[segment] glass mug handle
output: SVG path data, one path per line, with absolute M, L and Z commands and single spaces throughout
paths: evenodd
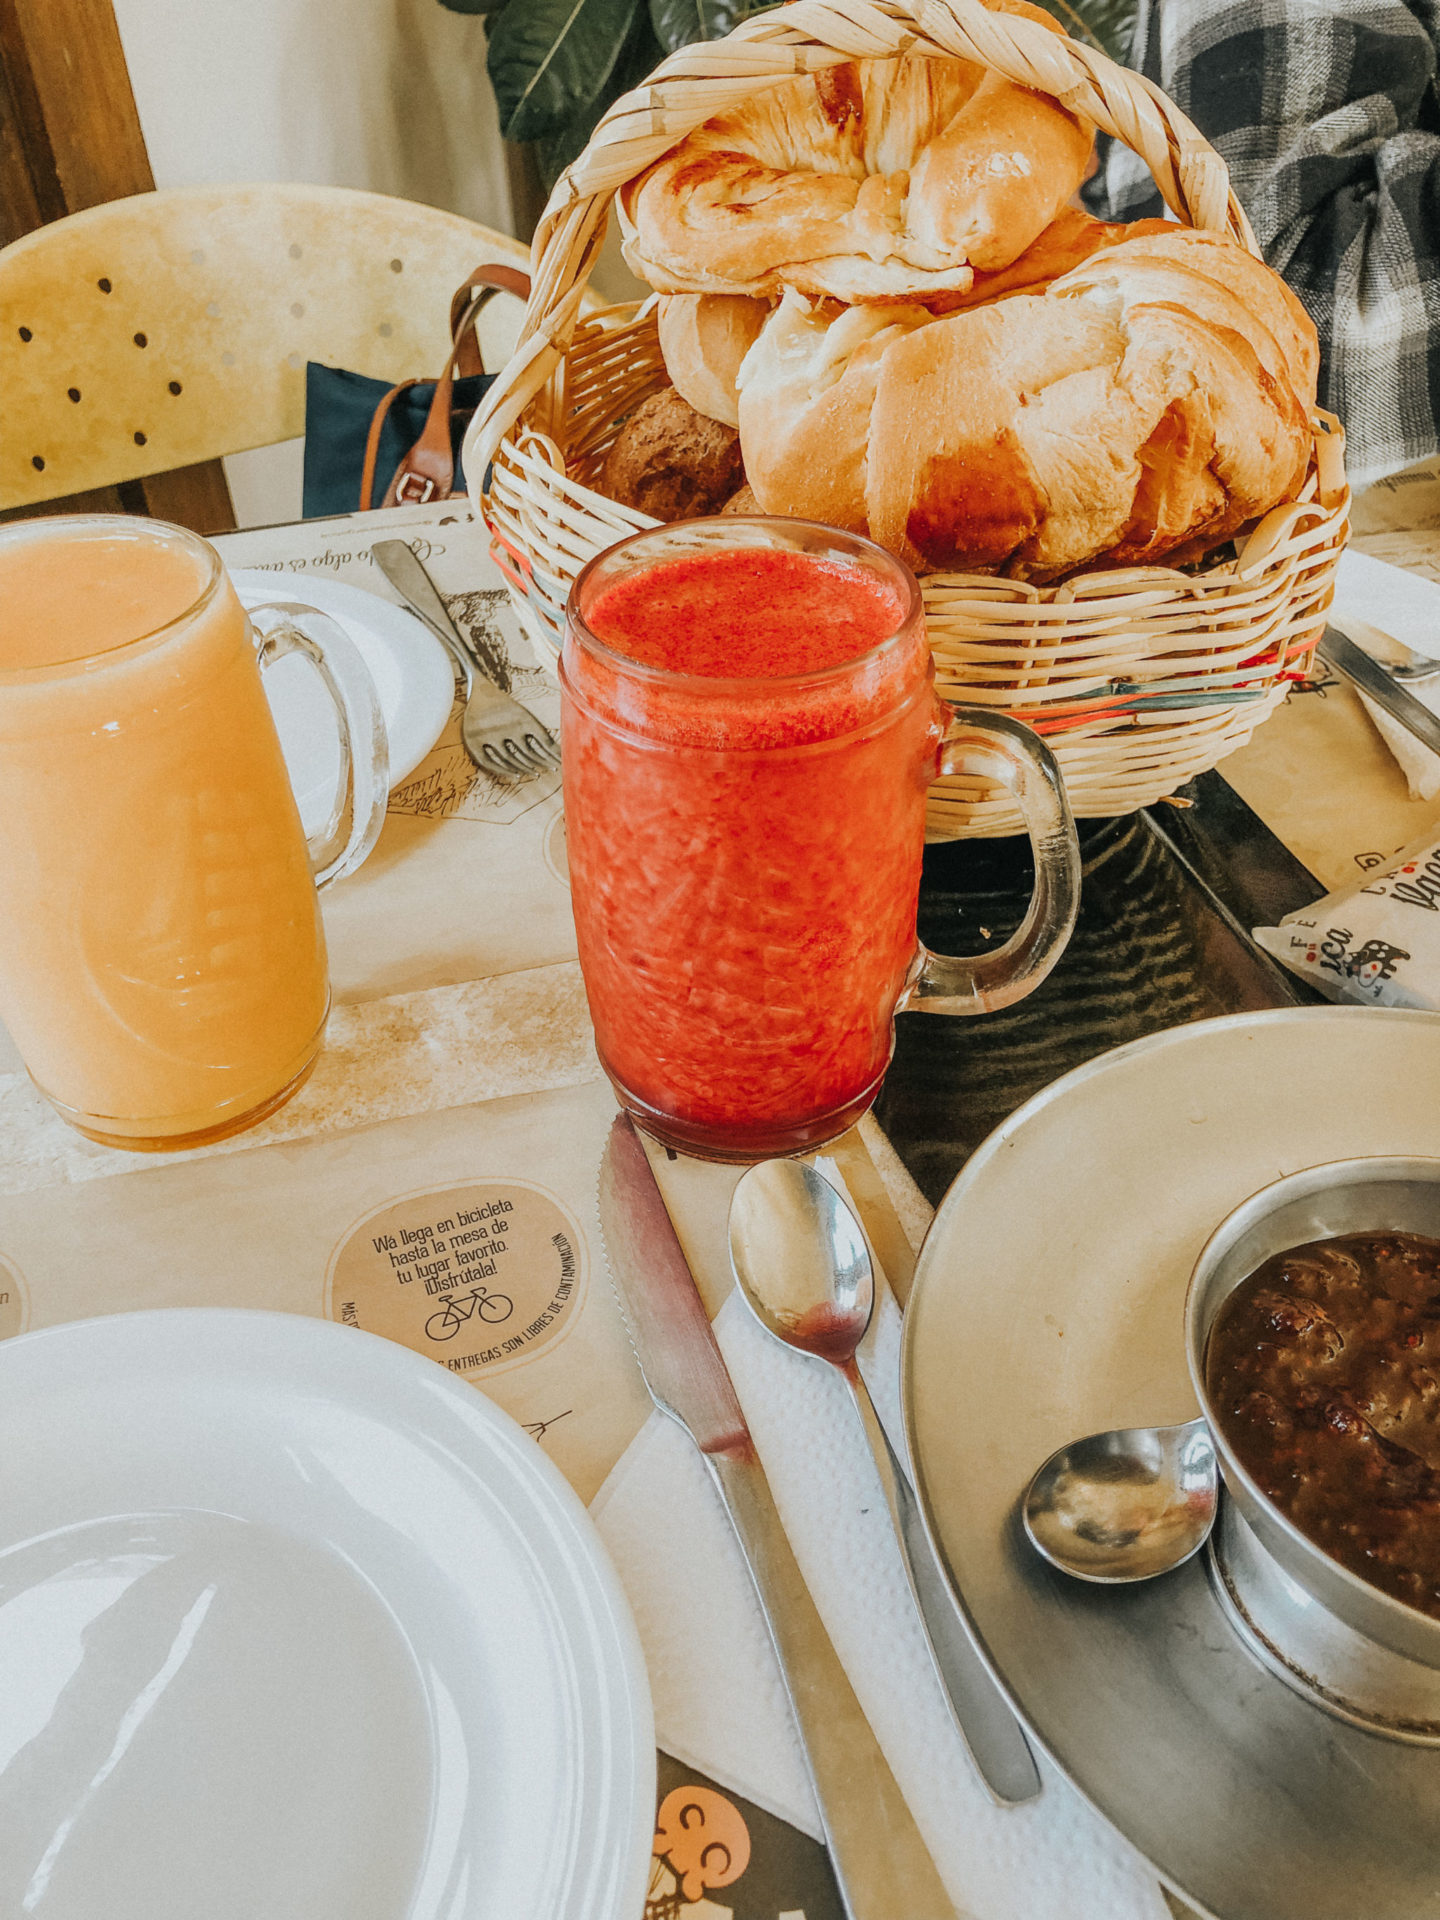
M 372 850 L 383 826 L 389 789 L 388 739 L 373 680 L 358 649 L 333 619 L 311 607 L 293 602 L 277 602 L 249 609 L 248 616 L 256 636 L 258 661 L 262 672 L 286 655 L 299 654 L 314 666 L 334 705 L 339 725 L 340 771 L 336 793 L 325 825 L 306 841 L 317 889 L 354 872 Z
M 1022 925 L 1002 947 L 987 954 L 968 957 L 935 954 L 919 943 L 918 965 L 899 1008 L 945 1014 L 977 1015 L 1015 1003 L 1041 984 L 1056 963 L 1072 931 L 1078 911 L 1081 865 L 1074 823 L 1058 764 L 1043 740 L 1029 728 L 1006 715 L 971 707 L 954 707 L 941 752 L 940 772 L 975 775 L 999 784 L 1015 796 L 1034 849 L 1036 884 Z

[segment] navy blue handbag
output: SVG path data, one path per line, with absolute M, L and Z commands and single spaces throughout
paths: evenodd
M 502 289 L 528 299 L 529 278 L 513 266 L 488 264 L 477 269 L 455 295 L 451 309 L 452 353 L 439 381 L 409 380 L 390 387 L 382 380 L 313 362 L 307 365 L 303 497 L 303 514 L 307 519 L 447 496 L 465 487 L 458 454 L 470 418 L 495 376 L 484 371 L 474 323 L 485 303 Z M 384 485 L 383 497 L 375 499 L 377 483 Z
M 354 512 L 362 506 L 361 491 L 367 442 L 377 410 L 390 397 L 379 435 L 374 472 L 393 477 L 427 423 L 436 383 L 418 381 L 400 390 L 369 376 L 312 362 L 306 368 L 306 436 L 304 452 L 303 514 L 306 519 Z M 495 376 L 483 374 L 455 380 L 450 411 L 450 442 L 453 459 L 453 490 L 462 490 L 465 484 L 458 451 L 471 415 Z

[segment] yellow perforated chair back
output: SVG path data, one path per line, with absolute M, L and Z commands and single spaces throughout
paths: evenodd
M 298 436 L 304 429 L 305 362 L 314 359 L 392 381 L 438 375 L 447 356 L 449 299 L 473 268 L 489 259 L 527 267 L 528 251 L 514 240 L 455 215 L 385 196 L 317 185 L 260 185 L 154 191 L 98 206 L 42 227 L 0 251 L 0 511 L 143 477 Z M 500 294 L 481 313 L 481 348 L 492 371 L 502 363 L 520 319 L 521 303 Z

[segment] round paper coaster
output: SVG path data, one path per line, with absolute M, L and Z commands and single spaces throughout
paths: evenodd
M 330 1263 L 326 1300 L 329 1317 L 400 1343 L 461 1374 L 480 1379 L 531 1358 L 564 1337 L 574 1323 L 586 1288 L 583 1236 L 556 1196 L 531 1183 L 507 1179 L 414 1193 L 363 1218 L 348 1232 Z

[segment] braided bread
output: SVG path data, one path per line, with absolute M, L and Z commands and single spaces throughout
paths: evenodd
M 902 300 L 969 291 L 975 272 L 1006 268 L 1052 221 L 1085 176 L 1094 129 L 1044 94 L 1020 87 L 969 61 L 910 57 L 849 62 L 757 91 L 743 106 L 713 117 L 622 190 L 617 202 L 625 259 L 657 291 L 777 296 L 787 288 L 847 301 Z M 1048 14 L 1024 0 L 989 0 L 996 10 L 1022 14 L 1062 33 Z
M 1318 353 L 1313 325 L 1279 277 L 1221 235 L 1174 229 L 1145 233 L 1096 254 L 1037 294 L 1021 293 L 942 318 L 917 305 L 838 308 L 788 292 L 740 367 L 738 415 L 747 476 L 763 511 L 820 519 L 873 537 L 921 570 L 999 570 L 1043 581 L 1087 564 L 1142 564 L 1219 543 L 1301 487 L 1308 466 Z

